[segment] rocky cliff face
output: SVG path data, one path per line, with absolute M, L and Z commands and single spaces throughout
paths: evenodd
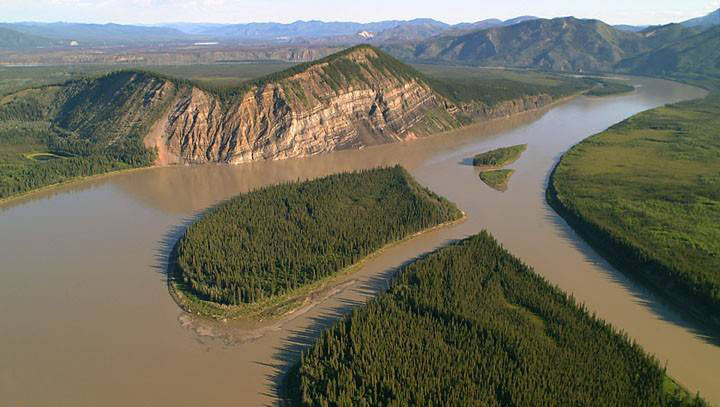
M 477 121 L 490 120 L 507 117 L 518 113 L 540 109 L 554 102 L 554 100 L 550 95 L 543 94 L 532 96 L 527 96 L 502 102 L 494 106 L 489 106 L 482 104 L 469 104 L 461 106 L 458 109 L 464 114 L 472 119 Z
M 553 100 L 544 95 L 515 99 L 490 107 L 481 103 L 455 104 L 437 92 L 422 74 L 370 46 L 359 46 L 249 83 L 238 89 L 219 90 L 204 89 L 199 85 L 140 72 L 118 72 L 98 79 L 79 82 L 67 89 L 57 124 L 81 138 L 101 141 L 104 148 L 114 149 L 119 154 L 134 147 L 137 137 L 144 137 L 145 146 L 158 150 L 158 164 L 189 163 L 240 163 L 308 156 L 348 148 L 360 148 L 376 144 L 409 140 L 426 135 L 449 130 L 473 120 L 487 120 L 541 107 Z
M 445 103 L 420 76 L 414 76 L 411 71 L 403 71 L 401 64 L 388 63 L 388 57 L 369 47 L 358 47 L 340 55 L 331 57 L 269 81 L 251 86 L 241 97 L 229 102 L 210 92 L 187 86 L 181 88 L 164 121 L 160 137 L 154 132 L 154 141 L 162 156 L 169 157 L 169 161 L 199 163 L 214 162 L 241 163 L 265 159 L 281 159 L 313 155 L 345 148 L 358 148 L 374 144 L 412 139 L 425 134 L 425 130 L 414 126 L 432 111 L 445 111 Z M 444 120 L 441 127 L 448 130 L 460 124 L 454 120 Z

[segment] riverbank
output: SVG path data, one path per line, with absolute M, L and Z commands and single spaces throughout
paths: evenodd
M 50 191 L 56 189 L 81 183 L 100 179 L 113 176 L 157 168 L 159 166 L 149 166 L 145 167 L 130 168 L 97 174 L 89 176 L 78 177 L 66 180 L 60 183 L 51 184 L 16 195 L 0 199 L 0 209 L 3 205 L 31 197 L 35 195 Z
M 23 199 L 36 194 L 78 183 L 89 181 L 112 175 L 170 165 L 171 160 L 168 158 L 166 149 L 158 147 L 160 130 L 156 125 L 150 127 L 149 133 L 144 138 L 146 147 L 153 147 L 157 148 L 159 155 L 158 159 L 153 166 L 130 168 L 102 173 L 89 176 L 84 176 L 72 178 L 59 183 L 47 185 L 11 196 L 0 198 L 0 206 L 15 201 Z M 530 109 L 520 110 L 508 115 L 486 118 L 479 118 L 468 123 L 455 130 L 462 129 L 473 125 L 503 120 L 513 117 L 549 108 L 568 101 L 588 91 L 587 89 L 555 100 L 549 96 L 548 97 L 551 101 L 548 103 L 538 105 Z M 438 136 L 444 134 L 444 132 L 429 135 L 428 137 Z M 522 99 L 514 99 L 509 102 L 521 100 Z
M 186 312 L 201 317 L 222 321 L 239 320 L 249 322 L 262 323 L 255 329 L 262 329 L 264 325 L 290 320 L 327 298 L 329 293 L 334 289 L 346 283 L 349 276 L 361 269 L 368 262 L 379 256 L 389 249 L 428 233 L 439 229 L 446 228 L 462 223 L 468 218 L 464 212 L 461 218 L 426 229 L 386 245 L 355 263 L 331 275 L 305 286 L 298 288 L 280 296 L 275 296 L 258 302 L 233 306 L 220 304 L 200 299 L 181 281 L 179 268 L 176 262 L 177 254 L 177 249 L 180 239 L 176 242 L 169 256 L 167 275 L 168 289 L 171 296 L 177 305 Z
M 715 310 L 706 303 L 699 301 L 697 295 L 672 280 L 672 272 L 664 265 L 642 253 L 636 247 L 624 240 L 618 239 L 601 226 L 587 220 L 562 202 L 557 193 L 555 173 L 560 163 L 559 161 L 550 175 L 546 192 L 546 201 L 555 212 L 563 218 L 577 234 L 614 267 L 626 275 L 649 287 L 665 301 L 671 304 L 682 313 L 691 318 L 697 323 L 716 333 L 720 339 L 720 321 Z
M 393 269 L 448 243 L 488 229 L 506 248 L 603 319 L 622 330 L 661 362 L 678 382 L 714 402 L 720 402 L 719 347 L 709 342 L 700 330 L 602 260 L 544 202 L 546 179 L 558 157 L 573 144 L 634 114 L 656 106 L 697 97 L 698 89 L 663 81 L 638 78 L 638 92 L 628 97 L 599 99 L 582 97 L 554 108 L 428 138 L 306 158 L 237 166 L 177 166 L 123 175 L 63 189 L 40 200 L 28 201 L 0 210 L 0 256 L 4 261 L 0 281 L 0 308 L 4 309 L 0 323 L 0 346 L 8 351 L 0 387 L 0 405 L 60 405 L 118 407 L 147 404 L 190 407 L 204 404 L 258 406 L 277 405 L 279 376 L 300 358 L 300 351 L 311 345 L 326 327 L 385 289 Z M 457 203 L 468 215 L 464 223 L 427 234 L 390 249 L 370 261 L 327 298 L 277 329 L 273 324 L 258 337 L 245 337 L 245 324 L 198 318 L 181 310 L 169 296 L 166 278 L 168 252 L 176 241 L 177 228 L 218 202 L 268 185 L 397 163 L 404 165 L 421 184 Z M 484 186 L 466 160 L 478 151 L 528 142 L 528 157 L 517 162 L 511 188 L 503 195 Z M 186 388 L 200 388 L 199 392 L 177 392 Z M 117 393 L 118 382 L 129 390 Z

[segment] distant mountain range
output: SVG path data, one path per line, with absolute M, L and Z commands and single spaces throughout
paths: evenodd
M 687 27 L 697 27 L 699 26 L 704 27 L 715 26 L 720 25 L 720 9 L 712 12 L 705 16 L 692 19 L 686 21 L 681 24 Z
M 167 27 L 152 27 L 112 24 L 86 24 L 57 22 L 59 23 L 0 23 L 1 28 L 37 38 L 43 38 L 50 43 L 68 45 L 73 41 L 81 45 L 112 45 L 121 44 L 130 45 L 138 43 L 144 43 L 162 41 L 174 41 L 181 40 L 188 35 L 178 30 Z M 0 41 L 0 48 L 4 48 L 5 44 Z
M 528 21 L 504 27 L 498 27 L 457 35 L 435 37 L 401 51 L 394 47 L 390 49 L 405 59 L 424 61 L 437 61 L 494 66 L 515 66 L 541 68 L 559 71 L 600 71 L 609 69 L 625 57 L 646 51 L 642 43 L 642 35 L 618 30 L 597 20 L 582 20 L 569 17 L 549 20 L 540 19 Z
M 675 64 L 680 68 L 692 65 L 713 66 L 714 60 L 690 62 L 702 57 L 692 46 L 703 41 L 718 42 L 712 35 L 718 31 L 705 31 L 720 24 L 720 9 L 706 16 L 675 24 L 646 27 L 622 25 L 611 26 L 600 21 L 569 17 L 550 19 L 524 16 L 504 21 L 493 19 L 450 25 L 433 19 L 395 20 L 367 23 L 343 22 L 299 21 L 293 23 L 207 24 L 179 23 L 154 26 L 137 26 L 110 24 L 42 23 L 0 23 L 0 50 L 26 50 L 51 47 L 86 46 L 178 45 L 182 47 L 198 42 L 236 47 L 242 43 L 267 44 L 292 44 L 303 47 L 322 46 L 340 48 L 362 43 L 370 43 L 408 61 L 455 63 L 473 65 L 522 67 L 573 72 L 605 72 L 620 69 L 636 72 L 649 71 L 648 64 L 658 69 Z M 661 58 L 665 65 L 656 63 Z
M 0 27 L 0 48 L 12 50 L 38 48 L 55 46 L 59 45 L 58 43 L 43 37 L 28 34 L 24 34 L 17 31 Z
M 697 36 L 708 28 L 699 25 L 672 24 L 650 27 L 640 30 L 619 29 L 599 21 L 567 17 L 551 19 L 535 19 L 507 26 L 499 26 L 482 30 L 439 35 L 416 43 L 396 44 L 387 44 L 383 47 L 389 52 L 406 60 L 425 62 L 457 63 L 471 65 L 522 67 L 558 71 L 581 72 L 606 72 L 615 70 L 620 62 L 661 49 L 677 42 Z

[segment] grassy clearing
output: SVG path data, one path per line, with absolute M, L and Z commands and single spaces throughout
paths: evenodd
M 72 157 L 72 155 L 60 152 L 55 152 L 47 151 L 45 152 L 33 152 L 24 154 L 25 157 L 31 160 L 41 162 L 45 162 L 57 159 L 64 159 Z
M 696 313 L 704 322 L 720 324 L 720 207 L 720 95 L 714 94 L 705 99 L 658 108 L 635 116 L 579 144 L 566 153 L 553 173 L 548 199 L 570 223 L 622 270 L 639 277 Z
M 499 170 L 494 170 L 484 171 L 480 172 L 479 176 L 482 181 L 490 187 L 494 189 L 499 191 L 503 191 L 507 190 L 508 186 L 509 179 L 516 170 L 510 169 L 501 169 Z
M 482 169 L 495 169 L 509 164 L 517 160 L 527 148 L 527 144 L 518 145 L 500 148 L 478 154 L 473 159 L 473 165 Z

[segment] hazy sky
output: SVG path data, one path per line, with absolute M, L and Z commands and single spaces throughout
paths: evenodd
M 329 21 L 356 21 L 365 22 L 392 19 L 409 19 L 421 17 L 428 17 L 451 23 L 476 21 L 489 18 L 505 19 L 523 15 L 532 15 L 543 17 L 574 16 L 584 18 L 597 18 L 612 24 L 657 24 L 680 21 L 706 14 L 711 11 L 720 8 L 720 0 L 525 0 L 473 0 L 303 0 L 0 0 L 0 21 L 59 21 L 104 23 L 108 22 L 123 23 L 202 22 L 235 23 L 269 21 L 286 22 L 314 19 Z

